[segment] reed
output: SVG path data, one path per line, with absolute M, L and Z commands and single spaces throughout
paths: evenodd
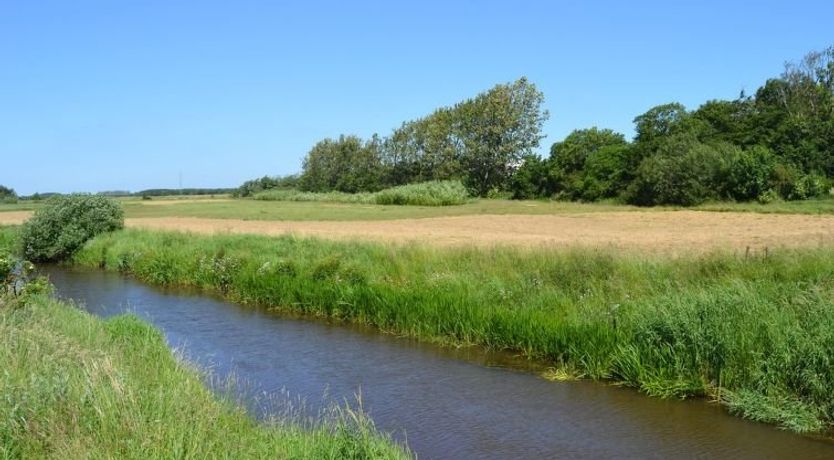
M 293 410 L 260 424 L 231 399 L 222 399 L 203 385 L 200 372 L 174 356 L 159 331 L 131 315 L 100 320 L 69 305 L 41 296 L 34 296 L 23 306 L 0 308 L 0 395 L 0 458 L 112 458 L 139 459 L 268 458 L 331 459 L 410 458 L 409 452 L 376 431 L 371 421 L 361 413 L 344 406 L 334 407 L 314 418 Z
M 261 192 L 254 195 L 255 200 L 272 201 L 299 201 L 353 203 L 387 205 L 436 206 L 448 206 L 465 204 L 471 200 L 466 188 L 458 181 L 430 181 L 421 183 L 410 184 L 394 187 L 371 193 L 359 193 L 327 192 L 321 193 L 307 192 L 291 189 L 278 189 Z
M 557 249 L 521 251 L 517 249 L 438 248 L 237 235 L 203 236 L 130 230 L 97 237 L 75 256 L 76 264 L 118 270 L 154 284 L 192 286 L 217 291 L 238 302 L 269 305 L 275 309 L 336 318 L 373 325 L 379 329 L 435 341 L 513 350 L 589 378 L 613 380 L 658 397 L 713 397 L 743 416 L 802 432 L 824 431 L 834 417 L 834 249 L 784 250 L 737 255 L 722 252 L 673 258 L 619 253 L 611 249 Z

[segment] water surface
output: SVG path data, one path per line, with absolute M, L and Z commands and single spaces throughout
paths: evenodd
M 382 334 L 360 327 L 287 317 L 256 308 L 243 307 L 206 295 L 150 287 L 114 273 L 46 267 L 60 296 L 77 300 L 90 312 L 105 317 L 131 311 L 161 328 L 172 347 L 185 349 L 188 356 L 221 376 L 233 374 L 247 383 L 246 395 L 286 393 L 306 399 L 312 411 L 326 394 L 335 400 L 351 399 L 361 390 L 363 404 L 380 429 L 391 432 L 424 459 L 516 459 L 565 458 L 572 459 L 645 458 L 834 459 L 834 443 L 813 439 L 729 416 L 719 407 L 698 401 L 667 401 L 645 397 L 631 390 L 590 382 L 555 383 L 537 377 L 535 365 L 509 354 L 446 348 Z M 265 411 L 270 408 L 252 403 L 256 410 Z

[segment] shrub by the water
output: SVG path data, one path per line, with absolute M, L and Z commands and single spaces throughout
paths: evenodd
M 57 261 L 69 257 L 91 238 L 102 233 L 123 228 L 124 217 L 121 205 L 116 201 L 108 197 L 93 195 L 75 194 L 50 198 L 44 206 L 36 210 L 34 216 L 23 225 L 20 235 L 20 244 L 23 255 L 33 261 Z

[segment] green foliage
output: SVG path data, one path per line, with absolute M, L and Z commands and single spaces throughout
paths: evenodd
M 129 194 L 130 196 L 145 197 L 145 196 L 152 197 L 183 195 L 189 196 L 200 195 L 222 195 L 234 193 L 236 189 L 226 188 L 184 188 L 180 189 L 148 189 Z M 48 194 L 41 194 L 41 197 L 46 198 Z
M 581 199 L 587 201 L 595 201 L 601 199 L 616 197 L 626 186 L 628 182 L 628 172 L 627 168 L 632 152 L 632 147 L 624 144 L 603 146 L 588 156 L 585 162 L 582 178 L 582 184 Z
M 574 131 L 561 142 L 554 143 L 551 149 L 549 163 L 550 172 L 548 176 L 552 183 L 554 193 L 560 198 L 593 200 L 612 195 L 608 190 L 621 180 L 619 171 L 612 170 L 611 167 L 618 168 L 621 172 L 628 153 L 625 149 L 627 145 L 623 135 L 608 129 L 600 129 L 594 128 Z
M 464 204 L 470 200 L 467 189 L 458 181 L 431 181 L 427 182 L 404 185 L 383 190 L 374 194 L 374 203 L 382 205 L 404 205 L 427 206 L 447 206 Z
M 299 187 L 299 175 L 289 175 L 287 176 L 277 176 L 273 177 L 267 176 L 257 179 L 250 180 L 243 183 L 232 195 L 236 197 L 249 197 L 266 190 L 279 189 L 294 189 Z
M 470 200 L 467 190 L 459 181 L 429 181 L 431 182 L 418 183 L 389 188 L 373 193 L 355 193 L 333 192 L 324 193 L 304 192 L 296 190 L 271 190 L 254 195 L 255 200 L 276 201 L 303 201 L 326 202 L 357 203 L 388 205 L 437 206 L 462 205 Z
M 790 200 L 802 200 L 826 194 L 830 186 L 827 179 L 816 174 L 804 174 L 796 167 L 790 164 L 786 165 L 779 164 L 773 170 L 771 182 L 772 186 L 783 199 Z
M 632 143 L 628 144 L 614 132 L 595 129 L 575 131 L 564 140 L 553 144 L 549 169 L 541 167 L 541 163 L 531 162 L 519 169 L 513 188 L 515 198 L 547 197 L 580 200 L 619 198 L 634 204 L 647 205 L 671 204 L 689 206 L 709 200 L 768 201 L 776 197 L 788 200 L 808 199 L 826 192 L 834 171 L 834 46 L 823 51 L 810 53 L 798 63 L 789 63 L 781 76 L 767 81 L 752 97 L 743 94 L 733 101 L 711 100 L 691 113 L 680 103 L 669 103 L 654 107 L 634 119 L 636 135 Z M 592 153 L 614 146 L 604 156 Z
M 17 202 L 18 198 L 16 193 L 13 189 L 0 185 L 0 203 L 7 204 L 13 204 Z
M 541 111 L 544 95 L 524 77 L 510 84 L 498 85 L 489 91 L 454 107 L 456 121 L 449 132 L 452 138 L 459 139 L 463 147 L 460 152 L 461 162 L 464 166 L 464 182 L 477 196 L 485 196 L 490 191 L 507 189 L 515 168 L 536 148 L 543 137 L 540 133 L 543 124 L 550 114 Z
M 642 143 L 649 143 L 688 131 L 687 121 L 690 119 L 690 115 L 682 104 L 678 103 L 670 103 L 654 107 L 645 113 L 638 116 L 634 119 L 636 134 L 636 141 Z
M 702 203 L 708 200 L 718 198 L 718 188 L 726 154 L 725 150 L 733 151 L 734 147 L 724 145 L 721 149 L 682 138 L 670 138 L 661 148 L 664 152 L 648 157 L 641 162 L 634 180 L 629 186 L 625 195 L 626 201 L 633 204 L 645 206 L 668 204 L 690 206 Z
M 609 129 L 599 129 L 595 127 L 590 129 L 576 130 L 571 133 L 562 141 L 552 144 L 550 155 L 555 167 L 563 174 L 568 174 L 583 170 L 589 157 L 596 153 L 603 148 L 613 146 L 621 146 L 626 144 L 624 136 Z
M 513 177 L 510 189 L 512 193 L 512 198 L 517 199 L 532 199 L 552 196 L 555 191 L 554 181 L 550 176 L 550 162 L 542 159 L 538 156 L 532 155 L 525 158 Z
M 76 194 L 50 198 L 44 206 L 37 209 L 32 217 L 23 225 L 20 235 L 20 243 L 23 255 L 34 261 L 57 261 L 69 257 L 88 240 L 98 234 L 123 228 L 123 211 L 120 204 L 113 199 L 101 196 Z
M 834 309 L 834 253 L 831 249 L 771 250 L 766 256 L 717 253 L 668 259 L 591 249 L 520 251 L 516 248 L 438 250 L 422 246 L 391 247 L 386 245 L 322 241 L 289 237 L 217 236 L 212 237 L 128 231 L 99 236 L 74 258 L 80 264 L 118 270 L 125 259 L 140 280 L 156 281 L 152 271 L 162 263 L 172 283 L 214 289 L 237 301 L 323 316 L 338 317 L 429 340 L 513 350 L 592 378 L 613 379 L 659 397 L 717 396 L 741 415 L 800 431 L 817 431 L 834 423 Z M 200 275 L 200 266 L 221 251 L 240 264 L 223 285 Z
M 338 140 L 326 139 L 317 143 L 304 159 L 303 172 L 300 178 L 300 188 L 305 191 L 318 192 L 338 191 L 348 193 L 375 191 L 381 189 L 381 179 L 382 167 L 379 155 L 379 143 L 375 138 L 367 143 L 355 136 L 346 136 L 342 135 Z
M 277 416 L 265 424 L 252 420 L 242 408 L 230 399 L 220 399 L 202 384 L 201 373 L 179 359 L 170 351 L 162 333 L 134 316 L 128 315 L 102 320 L 40 294 L 33 297 L 24 308 L 0 309 L 0 360 L 3 374 L 0 387 L 0 458 L 113 458 L 136 459 L 195 458 L 388 459 L 410 458 L 409 452 L 375 429 L 373 422 L 363 413 L 344 405 L 334 406 L 316 418 L 288 405 L 285 415 Z
M 374 202 L 374 194 L 363 192 L 358 193 L 332 192 L 308 192 L 295 189 L 273 189 L 258 193 L 253 196 L 254 200 L 267 201 L 318 202 L 355 203 L 370 204 Z
M 35 267 L 31 262 L 24 260 L 8 251 L 14 245 L 0 239 L 0 314 L 5 309 L 12 309 L 24 306 L 31 301 L 33 296 L 52 294 L 52 289 L 46 278 L 37 275 Z
M 300 182 L 302 190 L 318 192 L 340 191 L 349 193 L 378 191 L 386 187 L 429 181 L 461 180 L 475 195 L 485 196 L 492 190 L 508 190 L 513 175 L 524 158 L 531 155 L 543 137 L 540 133 L 542 126 L 548 115 L 541 107 L 543 96 L 532 83 L 523 78 L 514 82 L 497 85 L 488 91 L 448 108 L 441 108 L 426 117 L 405 123 L 384 140 L 375 135 L 370 141 L 364 142 L 356 136 L 343 136 L 336 140 L 326 139 L 315 145 L 305 158 Z
M 749 201 L 758 199 L 771 189 L 771 181 L 776 165 L 776 159 L 770 150 L 762 146 L 755 146 L 746 150 L 734 150 L 728 159 L 728 166 L 726 176 L 723 182 L 724 192 L 727 197 L 739 201 Z

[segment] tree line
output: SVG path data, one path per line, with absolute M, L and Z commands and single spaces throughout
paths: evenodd
M 539 145 L 542 126 L 549 114 L 541 109 L 544 97 L 528 79 L 522 78 L 514 82 L 498 85 L 487 91 L 453 106 L 438 109 L 426 117 L 406 122 L 385 138 L 375 135 L 366 141 L 354 135 L 344 135 L 336 139 L 325 139 L 317 143 L 305 157 L 298 185 L 304 190 L 317 192 L 338 191 L 351 193 L 360 192 L 372 192 L 399 185 L 436 180 L 460 180 L 476 195 L 484 196 L 491 191 L 509 189 L 514 172 Z
M 640 205 L 693 205 L 709 200 L 763 201 L 803 199 L 827 193 L 834 177 L 834 45 L 821 52 L 811 52 L 798 62 L 787 64 L 782 75 L 768 80 L 752 95 L 742 93 L 734 100 L 710 100 L 693 111 L 676 102 L 655 106 L 634 119 L 636 136 L 630 140 L 620 133 L 597 127 L 576 130 L 552 145 L 546 158 L 536 153 L 548 113 L 542 109 L 544 95 L 525 78 L 496 87 L 452 106 L 441 108 L 422 118 L 405 122 L 385 138 L 375 134 L 368 140 L 351 134 L 320 141 L 306 154 L 300 175 L 258 178 L 239 187 L 237 194 L 245 196 L 273 188 L 294 188 L 315 192 L 372 192 L 399 185 L 435 180 L 460 180 L 474 196 L 505 195 L 520 199 L 543 198 L 590 201 L 609 199 Z
M 552 197 L 588 201 L 611 198 L 638 205 L 676 204 L 693 205 L 709 200 L 762 201 L 803 199 L 828 193 L 834 173 L 834 45 L 821 52 L 813 52 L 797 63 L 789 63 L 780 77 L 769 79 L 752 95 L 741 94 L 736 100 L 711 100 L 690 112 L 680 103 L 669 103 L 652 108 L 634 119 L 636 136 L 628 143 L 623 135 L 606 129 L 593 128 L 574 131 L 562 141 L 552 145 L 548 159 L 530 155 L 516 172 L 511 189 L 516 198 Z

